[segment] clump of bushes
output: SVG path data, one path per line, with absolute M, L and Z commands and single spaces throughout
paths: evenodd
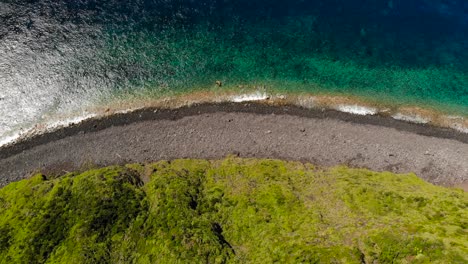
M 272 262 L 297 263 L 466 263 L 468 254 L 467 230 L 468 218 L 468 195 L 464 191 L 433 186 L 411 174 L 401 175 L 340 167 L 323 170 L 308 164 L 271 160 L 228 158 L 220 161 L 188 160 L 163 161 L 151 164 L 137 164 L 91 170 L 81 173 L 72 173 L 50 179 L 40 174 L 29 179 L 11 184 L 0 190 L 0 263 L 268 263 Z

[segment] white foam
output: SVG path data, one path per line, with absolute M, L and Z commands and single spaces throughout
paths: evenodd
M 410 115 L 406 115 L 401 113 L 396 113 L 398 114 L 392 115 L 392 118 L 399 120 L 415 123 L 422 124 L 426 124 L 430 122 L 430 119 L 422 117 L 418 115 L 414 114 Z
M 25 130 L 18 132 L 13 135 L 0 138 L 0 147 L 8 145 L 16 142 L 19 140 L 28 138 L 37 135 L 53 131 L 57 129 L 69 126 L 97 116 L 96 114 L 88 113 L 80 116 L 74 117 L 43 123 L 38 123 L 35 127 Z
M 298 105 L 303 107 L 305 108 L 309 108 L 309 109 L 317 107 L 317 98 L 316 98 L 312 96 L 305 96 L 298 98 L 297 103 Z
M 138 108 L 130 108 L 132 109 L 128 109 L 118 110 L 113 113 L 115 114 L 125 114 L 130 113 L 134 111 L 138 110 Z
M 444 116 L 448 119 L 455 120 L 464 120 L 465 118 L 461 116 L 449 115 L 450 116 Z
M 14 143 L 16 141 L 21 137 L 21 133 L 17 133 L 11 136 L 8 136 L 0 139 L 0 147 L 10 144 Z
M 45 123 L 45 130 L 48 131 L 69 126 L 73 124 L 79 123 L 83 121 L 97 116 L 97 114 L 91 113 L 87 113 L 84 115 L 64 119 L 62 120 L 58 120 L 51 122 Z M 44 131 L 39 131 L 42 132 Z
M 468 135 L 468 127 L 464 126 L 461 124 L 453 124 L 449 126 L 451 127 L 449 128 L 451 128 L 463 133 L 467 133 Z
M 358 115 L 373 115 L 377 114 L 378 110 L 374 108 L 357 105 L 338 105 L 336 108 L 336 110 L 343 112 L 350 113 Z
M 239 95 L 237 95 L 230 98 L 230 101 L 235 102 L 257 101 L 261 100 L 265 100 L 269 98 L 269 96 L 265 93 L 260 92 L 256 92 L 254 93 Z

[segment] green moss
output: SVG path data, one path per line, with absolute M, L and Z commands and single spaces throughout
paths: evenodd
M 468 220 L 468 195 L 463 191 L 433 186 L 411 174 L 401 175 L 340 167 L 320 171 L 310 164 L 283 161 L 228 158 L 220 161 L 188 160 L 163 161 L 152 164 L 137 164 L 92 170 L 79 174 L 69 174 L 49 180 L 42 175 L 11 184 L 0 190 L 0 263 L 22 263 L 27 262 L 50 263 L 228 263 L 363 263 L 466 263 L 468 254 L 467 232 Z

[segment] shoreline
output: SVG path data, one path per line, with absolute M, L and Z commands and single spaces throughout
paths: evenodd
M 77 169 L 87 163 L 105 165 L 177 158 L 220 158 L 232 154 L 249 157 L 274 158 L 311 162 L 320 166 L 328 166 L 346 164 L 356 167 L 365 167 L 376 170 L 387 170 L 395 172 L 415 172 L 422 178 L 439 185 L 452 186 L 465 186 L 468 181 L 468 164 L 463 160 L 464 154 L 468 155 L 468 135 L 449 128 L 436 127 L 428 124 L 416 124 L 380 115 L 357 115 L 330 109 L 310 109 L 299 106 L 271 104 L 265 101 L 235 103 L 231 102 L 194 104 L 180 107 L 176 109 L 168 108 L 164 109 L 148 107 L 125 113 L 117 113 L 101 117 L 89 119 L 48 133 L 37 135 L 15 144 L 0 148 L 0 186 L 24 178 L 34 171 L 43 170 L 55 173 Z M 323 125 L 314 128 L 310 139 L 302 144 L 321 144 L 332 151 L 323 157 L 321 153 L 307 153 L 307 147 L 311 148 L 315 145 L 305 146 L 295 154 L 289 145 L 297 144 L 294 139 L 305 133 L 295 131 L 290 133 L 287 122 L 295 122 L 296 126 L 316 126 L 316 122 Z M 229 137 L 216 138 L 213 134 L 213 141 L 208 141 L 191 151 L 187 144 L 198 144 L 197 141 L 190 143 L 190 131 L 185 134 L 177 134 L 179 130 L 185 130 L 191 126 L 196 126 L 200 123 L 207 122 L 207 127 L 201 127 L 196 130 L 198 137 L 204 138 L 211 133 L 229 134 Z M 225 116 L 246 121 L 231 129 L 245 128 L 234 133 L 218 123 L 223 122 Z M 385 164 L 383 160 L 393 159 L 397 154 L 388 154 L 384 159 L 380 156 L 371 157 L 389 151 L 402 152 L 401 161 Z M 335 139 L 329 138 L 327 126 L 332 129 L 341 127 L 334 137 L 343 137 L 343 141 L 334 143 Z M 155 138 L 166 137 L 173 141 L 169 150 L 164 142 L 154 143 L 150 135 Z M 277 136 L 285 145 L 276 149 L 268 146 L 276 144 L 276 140 L 268 140 L 264 137 Z M 90 149 L 82 148 L 83 138 L 95 143 Z M 412 171 L 412 162 L 405 161 L 405 154 L 407 159 L 419 154 Z M 103 149 L 98 152 L 102 156 L 96 157 L 89 153 L 93 149 Z M 244 142 L 246 138 L 253 138 L 258 146 L 249 146 L 250 142 Z M 251 130 L 251 126 L 268 127 L 266 131 Z M 349 154 L 343 155 L 337 147 L 348 148 Z M 156 144 L 148 150 L 150 154 L 145 154 L 144 145 Z M 161 124 L 172 127 L 173 131 L 165 131 Z M 431 149 L 429 155 L 422 149 L 425 145 Z M 126 154 L 109 154 L 124 149 Z M 429 156 L 441 149 L 448 153 L 441 152 L 433 157 Z M 101 136 L 107 133 L 112 133 L 107 139 Z M 356 135 L 356 128 L 363 135 Z M 355 145 L 359 140 L 363 146 Z M 369 156 L 361 162 L 362 156 Z M 259 122 L 247 123 L 254 119 Z M 79 153 L 86 156 L 73 156 Z M 136 141 L 127 141 L 133 137 Z M 169 135 L 176 133 L 173 138 Z M 139 140 L 144 137 L 143 143 Z M 418 145 L 413 145 L 418 140 Z
M 96 102 L 96 106 L 76 112 L 71 112 L 59 114 L 55 113 L 44 115 L 42 119 L 32 127 L 22 128 L 14 133 L 4 134 L 0 141 L 0 149 L 28 141 L 43 134 L 50 134 L 75 125 L 92 120 L 98 120 L 120 114 L 126 114 L 134 112 L 157 109 L 165 110 L 170 109 L 175 110 L 192 106 L 212 104 L 243 103 L 248 102 L 266 104 L 272 106 L 282 107 L 286 106 L 304 108 L 311 111 L 331 112 L 336 111 L 356 115 L 368 115 L 394 119 L 410 123 L 423 124 L 433 127 L 451 129 L 468 135 L 468 116 L 453 113 L 431 107 L 412 105 L 396 105 L 383 101 L 349 95 L 340 95 L 301 93 L 278 93 L 274 90 L 266 90 L 264 86 L 257 86 L 253 87 L 241 86 L 244 90 L 240 93 L 232 88 L 217 90 L 207 88 L 186 93 L 175 94 L 158 97 L 151 95 L 130 96 L 123 98 L 113 98 L 108 101 Z
M 403 106 L 399 108 L 391 109 L 387 106 L 381 107 L 376 106 L 375 102 L 369 102 L 345 96 L 311 95 L 273 95 L 269 93 L 257 91 L 250 93 L 232 93 L 228 90 L 218 94 L 211 91 L 205 92 L 196 92 L 157 99 L 151 98 L 147 101 L 136 100 L 137 104 L 135 102 L 119 101 L 92 109 L 79 115 L 66 115 L 62 117 L 65 121 L 56 118 L 49 122 L 38 124 L 34 127 L 13 136 L 8 136 L 0 146 L 0 158 L 6 157 L 4 153 L 6 149 L 15 149 L 17 145 L 36 145 L 33 141 L 46 142 L 41 138 L 48 138 L 55 134 L 73 135 L 73 131 L 82 126 L 88 131 L 94 131 L 95 126 L 101 127 L 97 123 L 102 121 L 106 123 L 125 124 L 140 120 L 151 120 L 151 112 L 158 111 L 176 111 L 180 110 L 189 113 L 186 108 L 195 107 L 203 109 L 219 107 L 220 111 L 240 111 L 244 111 L 261 114 L 272 110 L 259 109 L 240 109 L 245 106 L 236 107 L 232 104 L 253 104 L 264 107 L 266 106 L 280 108 L 286 107 L 291 109 L 288 113 L 295 115 L 307 117 L 319 117 L 324 118 L 326 114 L 333 118 L 351 120 L 355 117 L 354 123 L 368 123 L 386 126 L 393 126 L 397 129 L 408 129 L 424 135 L 454 139 L 468 144 L 468 120 L 463 116 L 448 115 L 428 109 L 416 107 Z M 428 127 L 431 131 L 406 127 L 401 122 Z M 125 119 L 131 119 L 127 123 L 119 121 L 121 115 L 128 115 Z M 370 116 L 377 117 L 372 121 L 366 118 L 358 118 L 362 116 Z M 389 122 L 385 119 L 391 119 L 398 122 Z M 159 115 L 153 115 L 157 120 Z M 88 123 L 93 123 L 92 129 Z M 144 115 L 141 119 L 136 116 Z M 170 116 L 166 112 L 162 115 Z M 380 117 L 381 121 L 377 121 Z

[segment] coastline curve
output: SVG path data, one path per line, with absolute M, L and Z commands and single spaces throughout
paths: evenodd
M 422 124 L 410 123 L 380 115 L 355 115 L 330 109 L 310 109 L 292 105 L 273 105 L 263 102 L 225 102 L 196 104 L 175 109 L 145 108 L 126 113 L 119 113 L 86 120 L 80 123 L 35 136 L 16 143 L 0 148 L 0 186 L 22 179 L 35 172 L 60 173 L 79 169 L 92 163 L 99 166 L 180 158 L 198 158 L 217 159 L 232 154 L 244 157 L 274 158 L 312 162 L 321 166 L 348 165 L 354 167 L 364 167 L 379 171 L 390 171 L 399 173 L 414 172 L 423 179 L 435 184 L 449 186 L 465 186 L 468 182 L 468 134 L 451 129 Z

